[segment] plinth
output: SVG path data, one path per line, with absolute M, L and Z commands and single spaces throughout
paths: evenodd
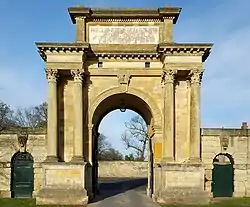
M 187 163 L 183 164 L 171 163 L 161 163 L 159 164 L 155 164 L 154 169 L 155 176 L 154 177 L 154 190 L 153 199 L 157 202 L 167 204 L 208 204 L 210 200 L 209 193 L 205 191 L 204 186 L 204 180 L 205 170 L 201 163 L 195 164 Z
M 39 205 L 82 205 L 87 205 L 88 201 L 88 197 L 87 192 L 85 186 L 85 179 L 86 163 L 63 163 L 57 162 L 59 163 L 43 163 L 42 166 L 44 173 L 44 180 L 42 188 L 39 192 L 36 198 L 36 204 Z

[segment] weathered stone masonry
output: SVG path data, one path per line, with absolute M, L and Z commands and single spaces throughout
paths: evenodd
M 250 131 L 249 129 L 232 129 L 210 128 L 201 128 L 202 160 L 205 166 L 205 175 L 208 181 L 204 183 L 206 191 L 212 196 L 211 187 L 212 178 L 213 160 L 215 156 L 222 152 L 231 154 L 235 162 L 234 167 L 235 171 L 234 180 L 234 197 L 250 196 L 249 159 L 249 149 L 250 145 L 248 135 Z M 6 132 L 0 135 L 0 197 L 10 197 L 10 162 L 11 158 L 18 149 L 17 133 L 13 132 Z M 129 177 L 133 178 L 138 177 L 147 177 L 147 162 L 123 162 L 119 161 L 115 162 L 104 162 L 99 162 L 99 176 L 102 177 Z M 34 198 L 40 189 L 43 182 L 44 176 L 42 172 L 41 164 L 46 158 L 47 153 L 46 142 L 46 136 L 43 130 L 29 136 L 27 146 L 27 151 L 31 153 L 35 160 L 35 185 Z M 222 142 L 223 137 L 228 140 L 228 146 L 226 150 L 223 149 Z M 121 167 L 121 163 L 123 167 Z M 129 169 L 131 170 L 124 170 Z
M 177 22 L 181 9 L 172 7 L 166 7 L 155 9 L 93 9 L 80 6 L 69 8 L 70 17 L 75 25 L 76 37 L 75 42 L 67 43 L 36 43 L 39 53 L 45 62 L 46 74 L 48 82 L 48 120 L 46 144 L 42 149 L 46 152 L 41 162 L 36 159 L 37 147 L 32 147 L 32 134 L 28 142 L 28 149 L 35 158 L 35 194 L 37 204 L 66 204 L 81 205 L 85 204 L 95 196 L 97 189 L 98 166 L 96 154 L 98 135 L 98 128 L 101 120 L 110 111 L 121 108 L 131 109 L 140 114 L 146 121 L 152 147 L 149 155 L 153 158 L 148 165 L 148 181 L 147 191 L 149 196 L 156 201 L 164 203 L 173 202 L 186 202 L 195 203 L 199 202 L 207 203 L 211 194 L 211 171 L 213 167 L 213 161 L 219 169 L 224 170 L 219 164 L 228 164 L 227 156 L 234 164 L 234 196 L 244 195 L 248 194 L 248 171 L 247 165 L 249 159 L 247 146 L 249 146 L 247 137 L 241 135 L 237 138 L 230 130 L 223 130 L 222 135 L 212 130 L 203 129 L 200 135 L 200 87 L 204 70 L 203 64 L 209 55 L 213 44 L 180 44 L 173 42 L 173 27 Z M 13 149 L 8 156 L 4 155 L 3 162 L 9 162 L 12 155 L 18 149 Z M 9 193 L 6 183 L 10 178 L 5 178 L 3 193 Z M 229 136 L 237 146 L 227 146 Z M 8 164 L 3 170 L 9 171 Z M 242 183 L 246 186 L 242 190 Z M 247 142 L 243 147 L 242 142 Z M 235 150 L 232 155 L 230 150 Z

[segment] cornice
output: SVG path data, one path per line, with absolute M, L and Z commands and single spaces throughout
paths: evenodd
M 202 60 L 203 62 L 206 60 L 210 53 L 211 47 L 212 49 L 213 44 L 194 44 L 190 43 L 186 44 L 179 44 L 175 43 L 171 44 L 165 43 L 160 43 L 157 50 L 160 54 L 173 55 L 179 55 L 198 56 L 202 56 Z
M 150 8 L 90 8 L 82 6 L 78 6 L 76 7 L 72 7 L 68 8 L 68 11 L 70 15 L 71 19 L 74 24 L 76 23 L 76 17 L 82 16 L 86 17 L 87 21 L 93 21 L 93 19 L 136 19 L 159 19 L 163 20 L 165 18 L 169 18 L 173 19 L 173 23 L 175 24 L 177 22 L 179 15 L 181 11 L 181 8 L 175 7 Z
M 95 18 L 91 19 L 91 22 L 160 22 L 164 21 L 160 18 L 145 19 L 141 18 L 135 18 L 137 19 L 129 18 L 104 18 L 106 19 L 102 18 Z
M 119 44 L 94 44 L 90 45 L 89 43 L 36 43 L 40 55 L 45 62 L 49 53 L 56 54 L 56 53 L 61 54 L 65 53 L 67 54 L 82 53 L 86 53 L 87 57 L 92 58 L 94 57 L 106 59 L 137 59 L 152 60 L 156 60 L 160 59 L 162 55 L 172 55 L 179 56 L 177 55 L 185 56 L 202 56 L 203 63 L 209 55 L 210 51 L 212 47 L 212 44 L 166 44 L 162 43 L 158 45 L 159 44 L 125 44 L 127 45 Z
M 89 43 L 55 43 L 44 42 L 40 43 L 35 43 L 38 49 L 38 51 L 40 55 L 43 59 L 45 62 L 47 58 L 47 53 L 65 53 L 69 54 L 70 53 L 74 53 L 85 52 L 89 47 Z

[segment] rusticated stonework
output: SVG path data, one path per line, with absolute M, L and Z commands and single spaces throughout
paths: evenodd
M 159 27 L 157 26 L 89 26 L 89 42 L 92 44 L 157 44 L 159 41 Z

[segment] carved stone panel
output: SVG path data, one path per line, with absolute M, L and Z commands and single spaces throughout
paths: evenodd
M 92 44 L 158 44 L 159 40 L 159 27 L 157 26 L 89 26 L 89 43 Z

